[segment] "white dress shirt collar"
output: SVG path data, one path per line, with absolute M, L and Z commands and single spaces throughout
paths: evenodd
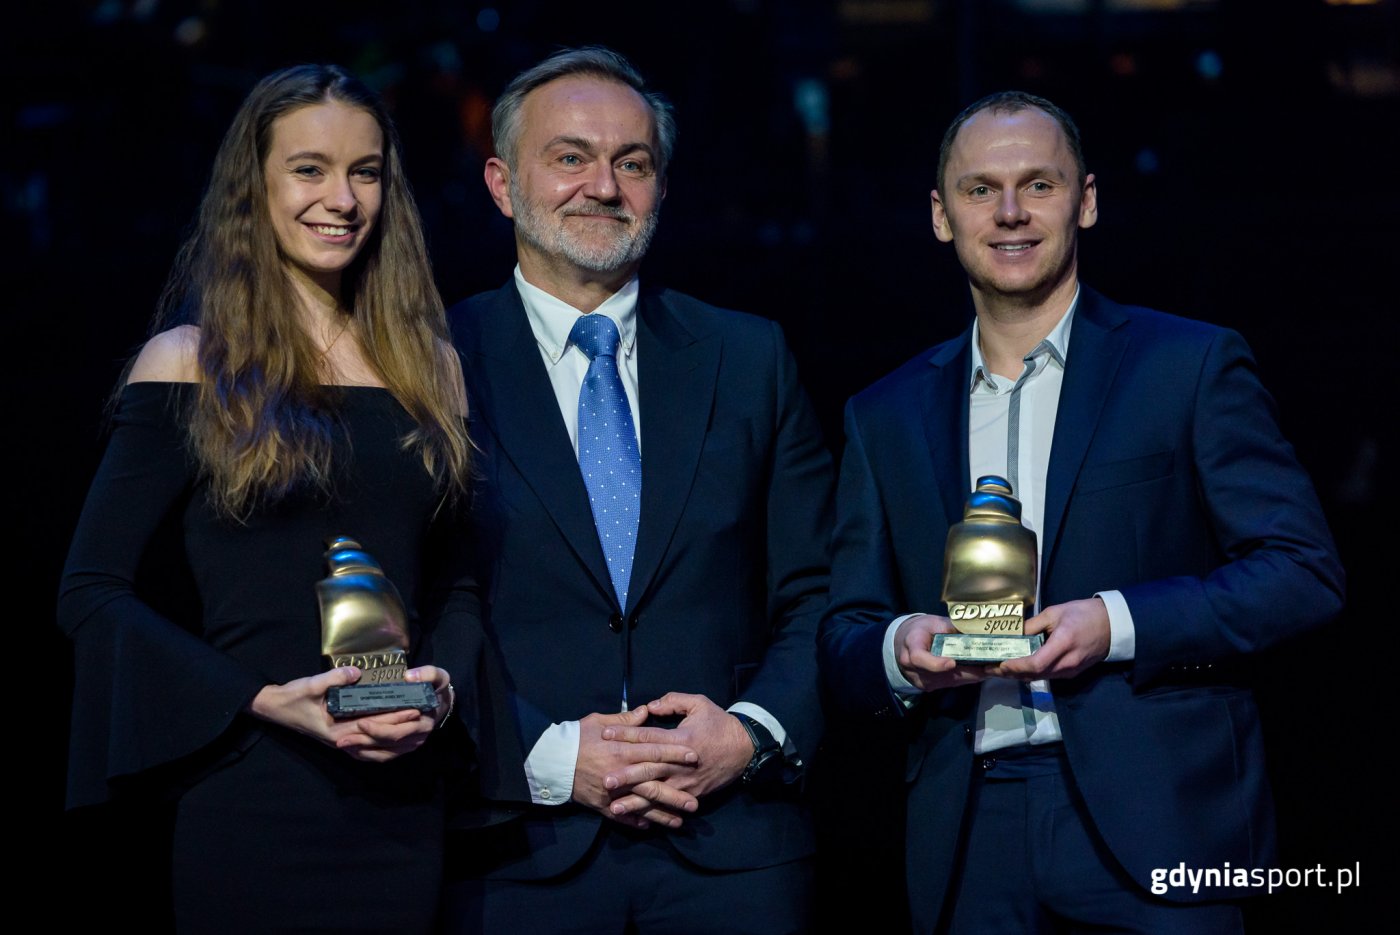
M 982 384 L 991 392 L 1009 392 L 1015 381 L 1001 380 L 987 368 L 980 350 L 980 320 L 975 318 L 971 338 L 971 390 L 976 393 Z M 1051 356 L 1063 368 L 1066 363 L 1071 329 L 1080 291 L 1078 284 L 1066 311 L 1044 340 L 1050 347 Z
M 583 312 L 528 282 L 517 265 L 514 273 L 516 285 L 533 331 L 542 351 L 551 363 L 557 363 L 568 346 L 569 335 L 577 319 Z M 636 337 L 636 318 L 640 281 L 634 276 L 615 293 L 607 298 L 593 313 L 605 315 L 613 320 L 619 329 L 621 357 L 631 357 Z

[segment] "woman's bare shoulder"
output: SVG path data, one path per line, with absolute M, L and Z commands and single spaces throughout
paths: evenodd
M 127 380 L 128 383 L 149 382 L 197 382 L 199 378 L 198 357 L 200 331 L 198 327 L 191 325 L 181 325 L 153 336 L 147 341 L 133 364 Z

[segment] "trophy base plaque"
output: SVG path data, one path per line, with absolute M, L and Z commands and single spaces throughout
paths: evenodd
M 352 685 L 331 687 L 326 696 L 327 709 L 333 718 L 340 719 L 407 709 L 415 709 L 428 715 L 436 711 L 438 699 L 431 683 L 402 681 L 408 665 L 403 651 L 394 650 L 389 652 L 334 655 L 331 660 L 334 666 L 357 666 L 362 672 L 359 681 Z
M 332 687 L 327 692 L 326 698 L 327 710 L 333 718 L 342 719 L 405 709 L 415 709 L 425 714 L 431 714 L 437 710 L 438 700 L 432 685 L 428 683 L 386 682 L 373 684 L 359 684 Z
M 931 651 L 934 655 L 951 658 L 960 663 L 979 664 L 989 664 L 1029 656 L 1044 643 L 1044 634 L 1025 635 L 993 634 L 938 633 L 934 635 Z

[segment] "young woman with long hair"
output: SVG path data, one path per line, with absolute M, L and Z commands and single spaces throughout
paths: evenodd
M 173 883 L 177 926 L 187 930 L 359 929 L 415 931 L 431 925 L 441 869 L 442 780 L 432 748 L 419 749 L 450 713 L 452 688 L 443 660 L 470 670 L 481 646 L 469 581 L 457 574 L 466 538 L 454 524 L 470 470 L 464 394 L 392 124 L 377 98 L 359 81 L 335 66 L 299 66 L 269 75 L 246 97 L 220 147 L 194 229 L 175 262 L 152 336 L 129 369 L 115 409 L 113 432 L 73 540 L 59 601 L 59 618 L 75 644 L 75 696 L 69 805 L 89 805 L 158 789 L 176 798 Z M 315 583 L 326 574 L 322 553 L 333 536 L 351 536 L 377 559 L 405 601 L 412 637 L 410 679 L 435 687 L 436 712 L 398 711 L 338 721 L 326 713 L 326 691 L 361 677 L 355 667 L 325 669 Z

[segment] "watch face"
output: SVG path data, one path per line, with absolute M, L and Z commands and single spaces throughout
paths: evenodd
M 783 757 L 778 750 L 768 749 L 757 752 L 745 772 L 743 778 L 744 783 L 755 786 L 764 787 L 774 786 L 781 782 L 783 769 Z

